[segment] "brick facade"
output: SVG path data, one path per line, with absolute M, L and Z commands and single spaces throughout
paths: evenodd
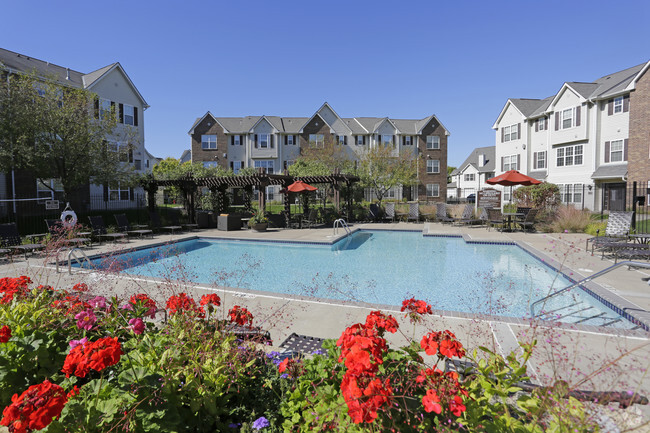
M 229 138 L 225 133 L 224 129 L 210 116 L 206 116 L 201 122 L 194 127 L 193 135 L 191 133 L 191 144 L 192 162 L 218 162 L 219 166 L 227 170 L 229 166 L 227 157 L 222 156 L 228 153 Z M 217 140 L 216 149 L 202 149 L 202 135 L 217 135 Z
M 419 153 L 418 172 L 418 178 L 419 182 L 418 189 L 418 200 L 424 201 L 445 202 L 447 194 L 447 152 L 448 136 L 445 129 L 434 119 L 432 119 L 423 129 L 421 135 L 417 136 Z M 427 173 L 427 159 L 440 160 L 440 173 L 436 174 L 431 174 Z M 427 149 L 427 136 L 436 136 L 440 137 L 440 149 Z M 439 197 L 427 197 L 426 184 L 439 184 Z
M 635 86 L 635 90 L 630 95 L 630 108 L 629 117 L 630 127 L 628 149 L 628 182 L 646 182 L 650 180 L 650 70 L 640 77 Z
M 324 138 L 324 143 L 328 143 L 335 138 L 331 133 L 331 129 L 323 119 L 319 115 L 315 115 L 303 128 L 303 134 L 298 135 L 298 139 L 299 143 L 301 149 L 309 146 L 309 134 L 323 134 Z

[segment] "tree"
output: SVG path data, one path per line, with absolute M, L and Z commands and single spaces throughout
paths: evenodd
M 2 125 L 0 129 L 0 141 L 4 144 L 0 153 L 0 171 L 21 170 L 28 171 L 46 187 L 51 189 L 50 183 L 44 181 L 54 178 L 59 180 L 63 187 L 65 199 L 70 200 L 74 192 L 92 182 L 98 184 L 130 183 L 132 179 L 132 168 L 128 165 L 135 135 L 128 125 L 118 129 L 114 108 L 105 107 L 100 111 L 97 96 L 87 90 L 61 86 L 48 79 L 37 80 L 33 76 L 10 75 L 0 85 L 0 117 Z M 126 146 L 117 146 L 117 142 L 130 143 Z
M 451 175 L 453 171 L 457 169 L 457 167 L 452 166 L 448 166 L 447 169 L 447 183 L 451 183 L 452 182 L 452 178 Z
M 393 155 L 395 148 L 390 146 L 380 146 L 369 149 L 363 156 L 360 161 L 358 174 L 361 180 L 362 186 L 372 188 L 376 195 L 380 205 L 387 192 L 394 187 L 413 184 L 417 178 L 417 158 L 409 154 L 405 153 L 398 155 Z
M 301 148 L 301 154 L 293 165 L 288 168 L 290 175 L 298 177 L 303 176 L 330 175 L 337 170 L 343 173 L 351 173 L 354 168 L 354 163 L 346 153 L 343 146 L 332 140 L 327 140 L 322 147 L 307 147 Z

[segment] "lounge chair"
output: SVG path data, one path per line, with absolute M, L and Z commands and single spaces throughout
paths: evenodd
M 371 203 L 369 207 L 369 219 L 374 222 L 380 221 L 381 215 L 380 209 L 378 205 L 374 203 Z
M 591 252 L 593 255 L 594 248 L 603 243 L 612 242 L 625 241 L 629 233 L 634 212 L 628 211 L 612 211 L 609 215 L 605 232 L 605 236 L 599 236 L 600 230 L 597 230 L 597 237 L 587 238 L 585 250 L 588 250 L 589 242 L 593 243 Z
M 130 236 L 137 236 L 141 237 L 146 236 L 151 236 L 153 239 L 153 231 L 150 229 L 146 229 L 142 228 L 136 229 L 132 228 L 126 215 L 127 214 L 114 214 L 114 217 L 119 230 L 125 233 Z
M 537 215 L 538 211 L 538 209 L 530 209 L 526 214 L 524 219 L 516 222 L 521 227 L 523 231 L 533 231 L 535 223 L 536 223 L 535 219 Z
M 497 209 L 487 209 L 488 216 L 487 225 L 488 231 L 493 227 L 497 226 L 503 227 L 505 223 L 504 218 L 502 214 L 500 209 L 496 208 Z
M 73 232 L 69 230 L 65 227 L 60 219 L 45 219 L 49 234 L 54 241 L 56 243 L 62 246 L 67 246 L 87 244 L 91 244 L 91 239 L 87 237 L 78 236 Z
M 617 248 L 614 250 L 615 260 L 615 264 L 619 259 L 630 260 L 650 260 L 650 252 L 649 245 L 639 244 L 633 244 L 636 246 L 633 248 Z
M 407 221 L 412 221 L 419 222 L 420 213 L 419 210 L 419 202 L 411 202 L 413 203 L 409 203 L 409 213 L 407 217 Z
M 100 240 L 105 239 L 109 239 L 115 242 L 119 240 L 127 239 L 128 237 L 126 233 L 108 233 L 105 225 L 102 216 L 88 216 L 89 220 L 92 230 L 92 234 Z
M 444 203 L 436 203 L 436 219 L 441 222 L 444 223 L 453 223 L 455 219 L 449 216 L 448 217 L 447 207 L 448 206 Z
M 156 228 L 156 229 L 160 230 L 160 229 L 169 231 L 173 234 L 177 231 L 182 231 L 182 226 L 178 225 L 162 226 L 162 225 L 159 214 L 156 212 L 149 212 L 151 223 L 152 221 L 152 227 Z
M 396 214 L 395 211 L 395 203 L 393 202 L 389 202 L 385 204 L 384 211 L 384 215 L 383 219 L 389 219 L 392 223 L 395 219 Z
M 454 219 L 453 223 L 464 224 L 476 224 L 481 222 L 481 220 L 473 217 L 474 205 L 472 204 L 467 204 L 464 209 L 461 218 Z
M 17 228 L 16 223 L 7 223 L 5 224 L 0 224 L 0 246 L 4 249 L 8 249 L 12 252 L 22 252 L 27 259 L 27 253 L 32 253 L 44 249 L 46 245 L 33 243 L 31 244 L 23 244 Z

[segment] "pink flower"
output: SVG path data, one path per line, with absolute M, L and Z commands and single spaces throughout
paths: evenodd
M 69 343 L 70 348 L 73 349 L 77 346 L 80 345 L 84 345 L 86 344 L 88 340 L 87 337 L 85 337 L 80 340 L 71 340 Z
M 133 305 L 129 303 L 126 303 L 119 308 L 123 310 L 128 310 L 133 311 Z
M 98 296 L 87 302 L 94 308 L 97 309 L 106 309 L 106 299 L 102 296 Z
M 129 328 L 137 335 L 139 335 L 143 333 L 145 329 L 145 325 L 141 318 L 134 318 L 129 320 Z
M 77 324 L 78 328 L 87 330 L 91 330 L 96 322 L 97 318 L 92 310 L 85 310 L 75 315 L 75 319 L 77 319 Z

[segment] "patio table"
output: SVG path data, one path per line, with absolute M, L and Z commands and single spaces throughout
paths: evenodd
M 524 213 L 512 212 L 506 212 L 502 213 L 502 217 L 507 217 L 506 221 L 505 221 L 507 228 L 508 231 L 512 231 L 512 227 L 513 217 L 516 217 L 514 218 L 525 216 L 525 214 Z
M 401 220 L 399 221 L 406 220 L 409 214 L 408 212 L 398 212 L 396 211 L 395 213 L 396 219 Z
M 633 239 L 636 242 L 640 244 L 649 244 L 650 242 L 650 233 L 647 233 L 643 234 L 633 234 L 628 236 Z

